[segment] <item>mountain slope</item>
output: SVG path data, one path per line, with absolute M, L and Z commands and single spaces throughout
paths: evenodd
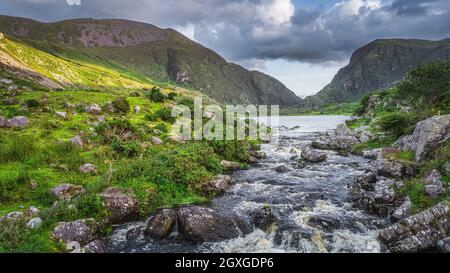
M 390 39 L 376 40 L 355 51 L 351 58 L 349 65 L 340 70 L 329 85 L 328 85 L 316 95 L 306 98 L 301 105 L 302 108 L 308 108 L 338 103 L 351 102 L 359 100 L 369 93 L 381 89 L 387 88 L 404 78 L 407 72 L 418 67 L 420 65 L 443 59 L 450 59 L 450 39 L 438 41 L 416 40 Z
M 152 25 L 124 20 L 104 20 L 84 19 L 70 20 L 53 23 L 43 23 L 28 19 L 5 16 L 0 16 L 0 31 L 18 38 L 32 46 L 40 49 L 51 54 L 77 61 L 101 63 L 113 66 L 119 66 L 129 71 L 133 71 L 143 77 L 148 77 L 156 81 L 166 83 L 174 83 L 178 85 L 195 89 L 221 102 L 292 105 L 302 101 L 296 95 L 276 79 L 262 73 L 254 71 L 249 71 L 240 66 L 228 62 L 223 58 L 211 50 L 206 48 L 171 29 L 161 29 Z

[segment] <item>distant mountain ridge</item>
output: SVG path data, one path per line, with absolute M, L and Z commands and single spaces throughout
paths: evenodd
M 199 91 L 220 102 L 227 103 L 239 103 L 293 105 L 300 103 L 301 99 L 279 81 L 274 78 L 257 71 L 250 71 L 238 65 L 230 63 L 213 51 L 191 40 L 172 29 L 162 29 L 149 24 L 117 19 L 112 20 L 106 19 L 79 19 L 50 23 L 43 23 L 29 19 L 6 16 L 0 16 L 0 32 L 18 38 L 22 41 L 40 50 L 70 59 L 106 63 L 128 69 L 158 82 L 174 83 L 183 87 L 188 87 Z
M 304 109 L 339 103 L 354 102 L 360 100 L 367 94 L 377 90 L 388 88 L 404 78 L 408 71 L 416 68 L 420 65 L 443 59 L 450 59 L 450 38 L 438 41 L 405 39 L 386 39 L 376 40 L 358 49 L 354 52 L 348 65 L 340 70 L 329 85 L 328 85 L 317 94 L 306 98 L 298 107 Z

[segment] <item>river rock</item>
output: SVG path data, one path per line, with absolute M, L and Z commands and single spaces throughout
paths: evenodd
M 277 222 L 277 219 L 273 212 L 272 208 L 268 207 L 265 207 L 255 213 L 252 220 L 256 228 L 257 228 L 265 232 L 269 232 L 272 231 Z
M 94 240 L 83 247 L 83 251 L 84 253 L 99 254 L 103 254 L 108 252 L 108 249 L 105 243 L 101 240 Z
M 367 159 L 371 159 L 376 160 L 382 158 L 383 153 L 383 149 L 376 149 L 372 150 L 364 150 L 363 153 L 363 157 Z
M 375 185 L 374 194 L 375 201 L 382 203 L 390 203 L 394 201 L 396 196 L 396 193 L 394 187 L 396 183 L 396 181 L 395 180 L 385 179 L 386 180 L 382 180 L 378 181 Z
M 431 156 L 435 149 L 443 143 L 450 138 L 450 115 L 446 115 L 444 116 L 436 116 L 420 122 L 417 124 L 413 135 L 404 137 L 398 140 L 394 145 L 403 151 L 411 151 L 415 152 L 415 157 L 416 161 L 422 161 Z
M 267 158 L 267 154 L 263 151 L 252 151 L 254 150 L 250 151 L 250 155 L 256 158 L 262 160 L 260 159 L 265 159 Z
M 143 230 L 143 228 L 142 226 L 138 226 L 136 227 L 131 229 L 127 231 L 126 235 L 126 239 L 129 241 L 138 239 L 141 235 Z
M 92 241 L 97 238 L 98 226 L 94 219 L 82 219 L 77 221 L 69 222 L 59 223 L 53 231 L 53 238 L 58 241 L 66 243 L 71 242 L 77 242 L 81 244 L 86 244 Z
M 72 198 L 85 192 L 84 188 L 82 186 L 70 184 L 62 184 L 55 187 L 51 190 L 52 194 L 59 199 L 67 201 L 72 199 Z
M 240 231 L 237 227 L 232 217 L 228 217 L 208 208 L 196 206 L 181 207 L 178 212 L 179 228 L 180 233 L 187 239 L 194 242 L 216 242 L 236 238 L 240 235 Z
M 83 165 L 79 168 L 79 171 L 84 174 L 97 174 L 97 166 L 96 166 L 92 164 L 88 163 Z
M 448 237 L 444 239 L 439 241 L 438 242 L 437 246 L 439 251 L 443 253 L 450 253 L 450 237 Z
M 356 178 L 356 182 L 360 188 L 361 188 L 367 191 L 372 191 L 375 189 L 375 185 L 377 181 L 377 177 L 376 176 L 372 171 L 368 170 L 366 170 L 365 173 L 364 173 Z
M 172 232 L 175 226 L 177 219 L 177 212 L 171 209 L 161 209 L 152 216 L 149 221 L 147 227 L 145 231 L 145 235 L 155 239 L 163 239 L 169 236 Z
M 449 207 L 446 200 L 445 201 L 427 210 L 413 216 L 401 220 L 395 224 L 387 228 L 380 231 L 379 235 L 379 239 L 390 252 L 416 252 L 425 250 L 436 247 L 439 240 L 445 239 L 450 231 L 450 218 L 448 217 Z
M 325 232 L 330 233 L 340 228 L 342 224 L 340 219 L 335 217 L 331 215 L 313 215 L 315 216 L 311 216 L 308 220 L 308 225 L 321 230 Z
M 307 148 L 303 150 L 301 154 L 301 157 L 305 160 L 312 163 L 317 163 L 326 161 L 327 157 L 326 153 L 322 152 L 312 149 Z
M 24 128 L 28 127 L 28 122 L 29 124 L 28 118 L 23 116 L 19 116 L 11 118 L 7 122 L 7 127 L 14 128 Z
M 214 177 L 213 177 L 211 181 L 209 182 L 206 190 L 209 192 L 223 193 L 224 192 L 228 189 L 231 181 L 231 177 L 228 175 L 218 175 Z
M 258 163 L 258 159 L 252 156 L 251 155 L 247 161 L 247 163 L 251 164 L 255 164 Z
M 102 111 L 101 107 L 97 104 L 92 104 L 88 106 L 85 109 L 86 112 L 90 114 L 99 115 L 103 112 Z
M 140 203 L 136 198 L 134 194 L 128 193 L 121 189 L 113 188 L 109 188 L 100 194 L 105 203 L 106 207 L 110 213 L 110 219 L 109 219 L 112 224 L 121 224 L 139 219 Z
M 276 167 L 275 170 L 276 172 L 281 173 L 287 173 L 293 171 L 291 168 L 285 165 L 280 165 Z
M 409 197 L 407 197 L 405 201 L 392 215 L 393 218 L 397 220 L 400 220 L 408 217 L 411 215 L 412 207 L 412 203 Z
M 222 166 L 224 170 L 229 171 L 235 171 L 240 169 L 240 163 L 224 160 L 221 161 L 221 166 Z

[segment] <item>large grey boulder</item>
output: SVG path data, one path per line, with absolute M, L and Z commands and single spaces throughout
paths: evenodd
M 140 204 L 135 195 L 131 193 L 127 193 L 125 190 L 114 188 L 109 188 L 100 194 L 101 197 L 110 213 L 110 219 L 109 219 L 112 224 L 121 224 L 139 219 L 140 208 Z
M 28 122 L 29 124 L 28 118 L 23 116 L 19 116 L 11 118 L 7 122 L 7 127 L 14 128 L 24 128 L 28 127 Z
M 390 252 L 415 252 L 425 250 L 436 247 L 439 240 L 446 238 L 450 228 L 449 207 L 447 201 L 446 201 L 418 214 L 401 220 L 395 224 L 387 228 L 380 231 L 379 235 L 379 239 Z
M 312 149 L 306 148 L 302 150 L 301 157 L 305 160 L 312 163 L 318 163 L 323 162 L 327 160 L 327 154 L 323 152 Z
M 206 207 L 192 206 L 180 208 L 178 212 L 179 231 L 185 238 L 194 242 L 216 242 L 236 238 L 240 235 L 240 231 L 232 217 L 226 216 Z
M 177 212 L 171 209 L 161 209 L 154 214 L 150 219 L 148 223 L 147 227 L 144 233 L 147 236 L 157 239 L 163 239 L 169 236 L 172 232 L 176 224 L 177 218 Z
M 226 191 L 229 187 L 230 186 L 231 178 L 229 175 L 218 175 L 214 177 L 213 177 L 206 187 L 206 189 L 205 189 L 207 192 L 222 193 Z
M 66 243 L 73 242 L 77 242 L 81 244 L 86 244 L 92 241 L 97 238 L 98 226 L 94 219 L 82 219 L 77 221 L 60 223 L 54 228 L 53 233 L 53 238 L 58 241 Z
M 416 161 L 422 161 L 432 155 L 435 149 L 441 145 L 444 142 L 450 138 L 450 115 L 443 116 L 436 116 L 420 122 L 417 124 L 413 135 L 404 137 L 397 141 L 394 145 L 398 147 L 401 150 L 405 151 L 409 150 L 415 152 L 415 157 Z

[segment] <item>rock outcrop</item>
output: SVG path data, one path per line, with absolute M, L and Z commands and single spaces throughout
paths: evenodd
M 386 247 L 389 252 L 414 252 L 432 249 L 437 247 L 438 241 L 447 237 L 450 231 L 450 226 L 449 207 L 448 202 L 443 202 L 438 205 L 418 214 L 401 220 L 397 223 L 381 231 L 379 235 L 379 239 Z
M 423 121 L 417 123 L 414 133 L 410 136 L 406 136 L 398 140 L 394 145 L 403 151 L 412 151 L 415 153 L 415 157 L 416 161 L 422 161 L 428 158 L 432 155 L 436 148 L 450 138 L 450 114 L 445 116 L 436 116 Z

